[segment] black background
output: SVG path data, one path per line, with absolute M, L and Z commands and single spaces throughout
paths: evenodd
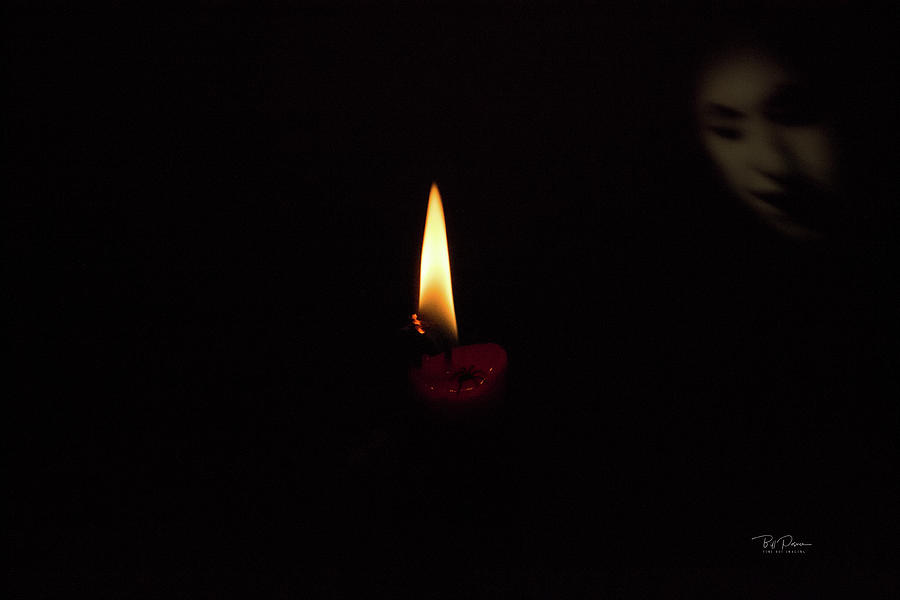
M 847 299 L 841 322 L 864 322 L 865 384 L 850 366 L 828 392 L 822 421 L 807 420 L 802 391 L 786 414 L 728 392 L 734 374 L 716 360 L 752 320 L 740 321 L 743 298 L 728 287 L 783 261 L 770 242 L 745 231 L 733 249 L 725 204 L 694 145 L 687 108 L 692 61 L 723 16 L 698 3 L 678 9 L 649 4 L 628 8 L 433 5 L 428 10 L 346 3 L 244 5 L 210 2 L 178 8 L 127 10 L 117 4 L 14 6 L 6 25 L 9 84 L 7 186 L 11 369 L 26 385 L 10 397 L 10 458 L 21 479 L 11 514 L 23 591 L 233 591 L 245 585 L 291 595 L 309 590 L 335 595 L 354 584 L 371 594 L 421 589 L 453 596 L 480 592 L 542 595 L 585 589 L 667 592 L 679 572 L 712 586 L 755 582 L 760 572 L 808 582 L 848 566 L 877 590 L 893 581 L 881 571 L 895 559 L 895 409 L 891 304 L 896 288 L 885 231 L 891 231 L 890 176 L 869 159 L 864 212 L 881 227 Z M 417 410 L 405 390 L 405 362 L 397 334 L 416 305 L 418 262 L 428 189 L 437 180 L 444 198 L 461 343 L 500 342 L 510 354 L 509 391 L 500 419 L 475 429 L 440 422 Z M 853 142 L 888 164 L 895 116 L 884 87 L 891 23 L 866 14 L 854 26 L 805 8 L 797 14 L 847 36 L 871 32 L 857 76 L 868 80 Z M 806 556 L 764 556 L 750 536 L 789 533 L 815 544 Z M 800 252 L 801 258 L 839 279 L 849 270 Z M 816 329 L 838 348 L 852 338 Z M 815 309 L 788 309 L 788 322 Z

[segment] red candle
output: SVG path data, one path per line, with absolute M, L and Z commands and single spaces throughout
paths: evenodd
M 494 403 L 500 400 L 505 390 L 505 376 L 507 364 L 507 354 L 503 348 L 493 342 L 453 347 L 449 352 L 431 356 L 423 356 L 421 367 L 413 367 L 410 371 L 410 378 L 415 395 L 431 405 L 465 405 Z
M 418 312 L 412 316 L 412 322 L 418 335 L 429 336 L 435 343 L 436 355 L 423 355 L 421 365 L 410 368 L 409 379 L 415 397 L 436 410 L 454 412 L 476 410 L 496 405 L 504 397 L 506 380 L 507 357 L 505 350 L 497 344 L 487 343 L 458 346 L 458 336 L 450 273 L 449 254 L 442 202 L 436 183 L 431 185 L 422 250 Z

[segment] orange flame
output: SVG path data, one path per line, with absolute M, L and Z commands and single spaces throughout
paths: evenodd
M 440 330 L 455 345 L 458 340 L 458 335 L 451 281 L 448 244 L 442 202 L 436 183 L 433 183 L 430 190 L 423 241 L 421 260 L 418 314 Z

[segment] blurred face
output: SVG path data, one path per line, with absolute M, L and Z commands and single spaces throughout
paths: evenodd
M 702 74 L 697 91 L 696 107 L 702 142 L 724 180 L 740 201 L 761 219 L 767 226 L 788 238 L 804 240 L 823 238 L 830 209 L 828 205 L 835 187 L 835 154 L 833 134 L 817 106 L 817 99 L 778 61 L 760 52 L 749 49 L 731 52 L 709 65 Z

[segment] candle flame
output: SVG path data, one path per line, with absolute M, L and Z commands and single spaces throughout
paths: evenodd
M 418 314 L 437 328 L 455 345 L 458 340 L 458 336 L 451 282 L 448 244 L 442 202 L 436 183 L 433 183 L 430 190 L 422 249 L 420 275 Z

